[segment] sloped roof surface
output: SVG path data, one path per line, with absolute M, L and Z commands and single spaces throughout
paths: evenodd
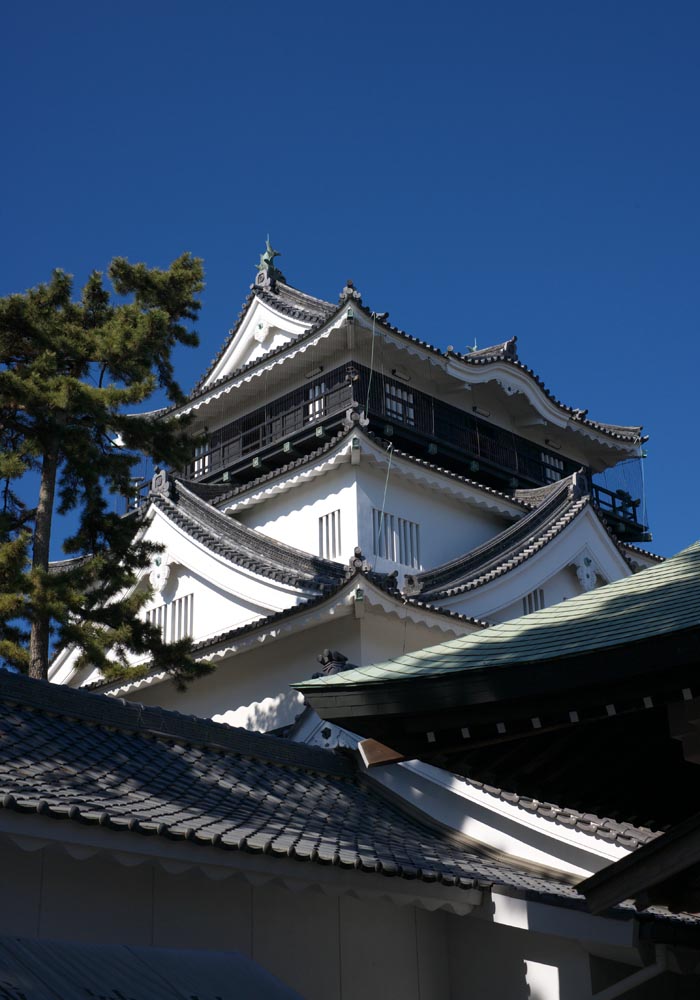
M 89 824 L 120 832 L 126 838 L 149 835 L 190 842 L 195 864 L 198 845 L 258 853 L 458 887 L 499 886 L 522 893 L 580 900 L 574 889 L 565 882 L 531 872 L 503 860 L 486 857 L 400 810 L 363 778 L 351 757 L 187 716 L 78 691 L 5 673 L 0 679 L 0 799 L 3 809 L 61 819 L 64 823 Z
M 562 403 L 545 385 L 533 370 L 519 360 L 516 347 L 517 336 L 503 343 L 463 353 L 449 349 L 445 351 L 396 327 L 387 320 L 388 313 L 372 312 L 363 302 L 358 292 L 350 300 L 372 318 L 374 326 L 387 331 L 438 356 L 457 360 L 468 366 L 480 366 L 497 363 L 513 366 L 532 379 L 548 399 L 571 419 L 616 440 L 637 444 L 646 440 L 640 425 L 626 426 L 590 420 L 586 409 L 575 408 Z M 250 305 L 256 297 L 285 315 L 309 324 L 309 329 L 295 341 L 305 340 L 312 336 L 345 306 L 346 298 L 341 295 L 340 303 L 336 305 L 306 294 L 278 280 L 272 289 L 252 288 L 244 303 L 236 324 L 204 374 L 195 385 L 188 398 L 192 400 L 213 388 L 231 380 L 283 353 L 290 347 L 286 344 L 267 353 L 262 357 L 222 376 L 209 385 L 205 384 L 235 337 Z M 174 406 L 167 409 L 166 413 L 178 408 Z
M 302 690 L 332 686 L 343 687 L 450 674 L 477 669 L 561 659 L 566 656 L 590 653 L 700 626 L 700 546 L 699 542 L 662 564 L 529 615 L 493 626 L 487 630 L 398 657 L 386 662 L 360 668 L 329 678 L 321 678 L 295 685 Z
M 278 280 L 273 287 L 267 289 L 253 286 L 241 309 L 237 321 L 217 354 L 212 360 L 206 371 L 193 388 L 191 395 L 195 395 L 202 388 L 236 336 L 251 303 L 257 298 L 278 312 L 289 317 L 314 326 L 322 322 L 337 310 L 337 306 L 318 298 L 309 295 Z
M 590 497 L 582 493 L 575 483 L 576 477 L 570 477 L 539 492 L 540 504 L 533 511 L 481 545 L 457 558 L 439 566 L 408 577 L 407 581 L 410 593 L 419 593 L 430 601 L 441 600 L 475 588 L 494 579 L 520 564 L 540 550 L 563 530 L 590 502 Z
M 182 481 L 171 479 L 169 492 L 150 493 L 150 500 L 189 535 L 232 563 L 272 579 L 304 589 L 325 590 L 344 580 L 348 570 L 340 564 L 314 556 L 268 537 L 223 514 L 193 492 Z
M 220 1000 L 301 1000 L 300 995 L 282 983 L 256 962 L 238 952 L 42 940 L 2 936 L 0 940 L 0 980 L 3 996 L 16 1000 L 84 1000 L 88 997 L 136 1000 L 194 1000 L 199 997 L 216 997 Z M 110 988 L 106 995 L 106 981 Z

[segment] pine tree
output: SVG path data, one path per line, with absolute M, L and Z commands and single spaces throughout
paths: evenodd
M 143 539 L 138 515 L 121 517 L 110 510 L 110 493 L 128 494 L 135 463 L 145 454 L 160 464 L 178 468 L 190 457 L 192 445 L 186 434 L 186 422 L 131 414 L 159 389 L 175 404 L 184 398 L 175 378 L 171 356 L 176 344 L 196 346 L 199 341 L 191 326 L 199 311 L 203 278 L 202 261 L 185 253 L 163 271 L 116 258 L 107 269 L 113 292 L 98 271 L 91 274 L 78 301 L 73 301 L 73 278 L 57 269 L 48 284 L 0 300 L 0 636 L 0 654 L 7 663 L 38 678 L 47 678 L 51 641 L 80 648 L 80 663 L 96 665 L 109 680 L 123 676 L 135 657 L 150 657 L 151 666 L 170 671 L 180 685 L 211 668 L 191 658 L 191 640 L 165 645 L 157 628 L 137 616 L 150 591 L 134 584 L 157 550 Z M 57 570 L 49 566 L 52 518 L 75 510 L 78 528 L 63 544 L 68 559 Z M 24 506 L 18 493 L 18 481 L 31 476 L 38 483 L 35 507 Z

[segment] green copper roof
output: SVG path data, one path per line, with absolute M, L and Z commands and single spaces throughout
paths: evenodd
M 700 626 L 700 541 L 658 566 L 526 616 L 496 625 L 484 631 L 436 645 L 383 662 L 293 685 L 300 690 L 311 692 L 332 688 L 342 691 L 361 685 L 449 675 L 471 670 L 529 663 L 539 663 L 593 652 Z

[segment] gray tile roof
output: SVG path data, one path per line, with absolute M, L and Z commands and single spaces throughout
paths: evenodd
M 340 564 L 310 555 L 251 529 L 219 511 L 194 493 L 180 480 L 170 479 L 170 493 L 151 493 L 149 499 L 189 535 L 234 564 L 248 569 L 260 575 L 309 591 L 324 592 L 346 579 L 348 569 Z
M 649 828 L 575 809 L 560 806 L 550 802 L 543 802 L 530 796 L 519 794 L 467 777 L 455 775 L 455 778 L 494 797 L 522 809 L 527 812 L 550 820 L 564 827 L 578 831 L 608 842 L 616 843 L 629 850 L 634 849 L 659 837 L 662 833 Z
M 5 809 L 118 831 L 126 838 L 148 835 L 189 842 L 195 863 L 199 845 L 288 858 L 462 888 L 498 886 L 514 892 L 576 903 L 581 899 L 567 881 L 541 874 L 479 851 L 413 817 L 385 798 L 360 772 L 353 757 L 154 708 L 146 707 L 4 673 L 0 680 L 0 804 Z
M 508 572 L 532 557 L 569 525 L 591 502 L 588 494 L 582 494 L 575 481 L 576 475 L 540 490 L 520 491 L 520 500 L 525 501 L 523 494 L 530 494 L 540 503 L 534 510 L 480 546 L 449 562 L 423 572 L 406 577 L 406 591 L 410 594 L 420 594 L 431 602 L 443 600 L 479 587 Z

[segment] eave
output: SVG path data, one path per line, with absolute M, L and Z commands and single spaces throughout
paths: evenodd
M 689 629 L 580 655 L 573 649 L 547 661 L 488 666 L 400 680 L 352 684 L 308 682 L 295 684 L 322 718 L 374 738 L 409 757 L 428 759 L 433 756 L 500 742 L 628 712 L 643 712 L 659 704 L 680 702 L 692 696 L 700 660 L 700 625 Z

